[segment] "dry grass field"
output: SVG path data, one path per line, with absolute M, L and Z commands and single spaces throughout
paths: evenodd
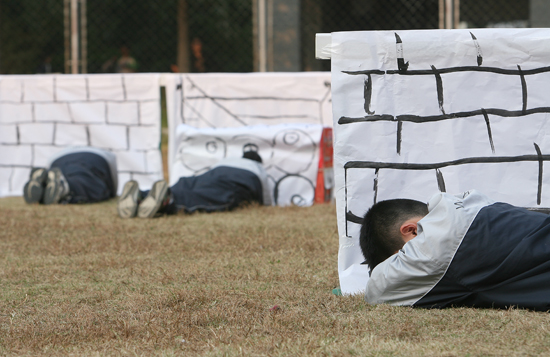
M 426 310 L 365 304 L 360 296 L 350 297 L 334 296 L 331 290 L 337 286 L 337 233 L 334 205 L 318 205 L 308 208 L 246 207 L 230 213 L 179 215 L 147 220 L 121 220 L 116 216 L 116 201 L 90 205 L 27 206 L 21 197 L 0 198 L 0 355 L 151 356 L 533 356 L 550 355 L 550 314 L 511 309 L 506 311 L 466 309 Z

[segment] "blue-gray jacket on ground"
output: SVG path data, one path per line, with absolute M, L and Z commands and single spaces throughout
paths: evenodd
M 400 251 L 375 267 L 367 284 L 366 301 L 373 304 L 384 303 L 431 308 L 458 306 L 507 308 L 512 306 L 543 311 L 550 311 L 550 216 L 543 213 L 531 211 L 504 203 L 495 202 L 476 191 L 472 190 L 459 195 L 440 193 L 433 196 L 428 203 L 429 214 L 418 222 L 418 236 L 406 243 Z
M 231 210 L 244 203 L 251 202 L 257 202 L 264 205 L 269 205 L 273 204 L 266 171 L 260 163 L 246 158 L 227 158 L 222 160 L 205 173 L 197 176 L 181 177 L 171 188 L 175 206 L 188 212 L 203 211 L 210 212 Z
M 63 197 L 62 202 L 71 203 L 91 203 L 103 201 L 115 197 L 117 193 L 118 181 L 117 162 L 115 153 L 94 147 L 67 147 L 50 157 L 46 168 L 49 169 L 56 167 L 61 170 L 69 186 L 70 192 L 67 196 Z

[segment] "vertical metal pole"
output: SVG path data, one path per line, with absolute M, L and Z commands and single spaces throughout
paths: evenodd
M 70 73 L 70 0 L 64 0 L 64 73 Z
M 253 47 L 253 52 L 252 56 L 253 66 L 253 71 L 258 73 L 259 69 L 259 47 L 258 24 L 258 4 L 257 0 L 252 0 L 252 25 Z
M 259 46 L 259 72 L 266 72 L 267 68 L 267 46 L 266 39 L 267 35 L 266 26 L 266 0 L 258 0 L 258 32 L 259 42 L 258 40 Z
M 274 16 L 274 7 L 273 0 L 267 0 L 266 23 L 266 70 L 273 71 L 274 69 L 274 22 L 273 24 Z
M 81 61 L 81 73 L 87 73 L 87 13 L 86 0 L 80 0 L 81 5 L 80 8 L 80 31 Z
M 439 0 L 439 4 L 438 9 L 439 9 L 438 13 L 439 17 L 439 29 L 444 29 L 445 27 L 445 20 L 444 16 L 445 12 L 444 10 L 445 6 L 445 0 Z
M 453 0 L 445 0 L 445 28 L 447 29 L 451 29 L 452 27 L 452 23 L 453 15 L 452 17 L 453 8 L 452 4 Z
M 460 0 L 454 0 L 454 9 L 453 28 L 457 29 L 458 27 L 459 29 L 460 17 Z
M 459 6 L 460 2 L 459 0 L 439 0 L 439 29 L 449 29 L 458 28 L 460 17 L 460 10 Z
M 71 0 L 71 33 L 71 74 L 78 74 L 78 47 L 79 43 L 78 32 L 78 0 Z

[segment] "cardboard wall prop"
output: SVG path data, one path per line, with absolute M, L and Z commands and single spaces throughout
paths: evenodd
M 163 77 L 165 87 L 169 128 L 169 144 L 168 157 L 171 184 L 181 176 L 200 174 L 222 157 L 235 155 L 242 156 L 243 146 L 248 144 L 261 146 L 260 153 L 266 163 L 279 206 L 292 203 L 300 205 L 309 205 L 313 202 L 319 162 L 311 163 L 314 144 L 316 148 L 314 154 L 318 155 L 319 143 L 322 127 L 332 127 L 332 109 L 330 83 L 330 72 L 285 73 L 217 73 L 195 74 L 170 74 Z M 205 142 L 197 147 L 191 146 L 189 136 L 198 136 Z M 296 139 L 299 151 L 292 145 L 280 144 L 281 137 L 290 142 Z M 327 185 L 332 186 L 332 171 L 327 171 Z M 312 139 L 313 143 L 302 141 L 304 134 Z M 205 147 L 207 142 L 219 148 L 212 152 L 214 146 Z M 219 135 L 224 135 L 222 142 L 218 142 Z M 183 151 L 190 157 L 184 160 Z M 195 132 L 191 128 L 202 129 Z
M 29 176 L 31 168 L 46 165 L 49 157 L 67 146 L 92 146 L 112 151 L 116 154 L 119 173 L 119 193 L 124 182 L 130 179 L 137 180 L 144 189 L 163 177 L 161 154 L 159 149 L 160 139 L 160 95 L 158 74 L 111 74 L 107 75 L 10 75 L 0 76 L 0 196 L 22 195 L 23 187 Z
M 262 125 L 228 128 L 196 128 L 181 123 L 177 128 L 173 139 L 175 151 L 169 155 L 175 159 L 170 164 L 170 185 L 176 184 L 180 177 L 197 175 L 205 172 L 222 159 L 233 157 L 242 157 L 244 151 L 252 150 L 258 152 L 262 158 L 263 165 L 268 174 L 270 185 L 276 204 L 280 206 L 294 205 L 303 206 L 308 206 L 312 204 L 315 196 L 315 185 L 317 177 L 319 160 L 319 144 L 322 132 L 324 126 L 316 124 L 294 124 Z
M 550 177 L 547 173 L 550 157 L 550 92 L 547 88 L 550 78 L 550 49 L 545 45 L 550 37 L 549 29 L 470 29 L 457 30 L 390 31 L 333 33 L 331 37 L 332 85 L 335 139 L 334 150 L 335 187 L 340 241 L 338 267 L 342 293 L 357 293 L 364 290 L 368 276 L 368 267 L 364 265 L 358 242 L 361 217 L 375 201 L 401 197 L 427 201 L 431 195 L 439 191 L 457 193 L 475 188 L 494 199 L 525 207 L 544 208 L 550 207 Z
M 183 123 L 198 128 L 239 127 L 251 125 L 269 125 L 287 123 L 319 124 L 332 127 L 332 114 L 329 72 L 283 72 L 257 73 L 215 73 L 166 75 L 166 82 L 169 118 L 176 126 Z
M 332 113 L 330 72 L 287 73 L 278 72 L 276 73 L 214 73 L 192 74 L 168 74 L 163 76 L 166 92 L 167 114 L 170 133 L 175 133 L 178 124 L 184 124 L 199 128 L 245 127 L 252 125 L 274 125 L 286 123 L 290 124 L 294 123 L 315 124 L 332 127 Z M 174 141 L 169 139 L 169 153 L 175 153 Z M 174 162 L 174 158 L 169 156 L 168 162 Z

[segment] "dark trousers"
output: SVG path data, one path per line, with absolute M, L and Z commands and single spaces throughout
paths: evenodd
M 230 210 L 246 202 L 256 202 L 263 203 L 262 185 L 258 177 L 253 173 L 247 170 L 224 166 L 220 166 L 209 171 L 201 175 L 190 177 L 181 177 L 177 183 L 171 187 L 175 203 L 179 209 L 183 209 L 187 212 L 202 211 L 208 212 Z
M 115 196 L 116 192 L 108 163 L 104 158 L 96 154 L 88 152 L 77 152 L 60 157 L 51 164 L 51 168 L 58 167 L 62 172 L 68 182 L 70 189 L 70 197 L 68 203 L 92 203 L 106 200 Z

